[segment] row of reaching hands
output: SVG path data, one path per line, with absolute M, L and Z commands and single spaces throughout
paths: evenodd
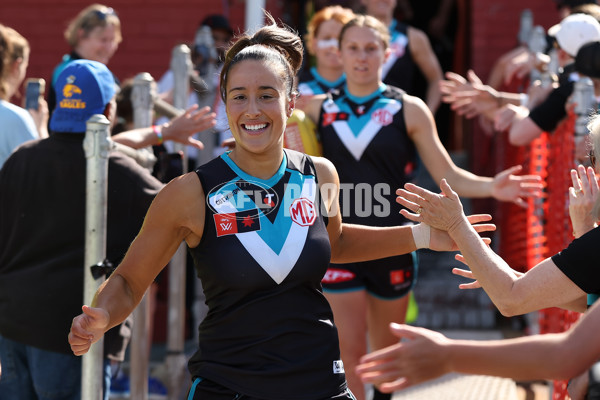
M 397 344 L 373 352 L 362 357 L 356 371 L 364 383 L 377 385 L 380 391 L 388 393 L 406 388 L 440 376 L 451 371 L 450 362 L 445 355 L 444 349 L 450 340 L 441 333 L 418 327 L 393 323 L 389 325 L 391 332 L 400 339 Z M 469 223 L 477 233 L 495 230 L 495 225 L 490 223 L 491 215 L 465 215 L 459 197 L 443 179 L 440 186 L 442 192 L 437 194 L 412 184 L 406 184 L 405 188 L 397 191 L 397 202 L 407 208 L 400 213 L 412 221 L 428 224 L 431 228 L 431 248 L 446 247 L 448 243 L 438 243 L 441 232 L 449 232 Z M 597 226 L 592 210 L 598 198 L 599 185 L 593 168 L 580 165 L 571 171 L 572 185 L 569 189 L 569 212 L 576 238 Z M 472 280 L 458 286 L 462 289 L 475 289 L 481 287 L 469 269 L 453 268 L 452 273 Z M 468 266 L 464 258 L 460 253 L 454 257 Z M 490 245 L 490 238 L 483 237 L 483 243 Z

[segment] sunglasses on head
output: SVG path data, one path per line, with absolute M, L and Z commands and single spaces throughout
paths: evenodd
M 111 7 L 107 7 L 106 9 L 102 10 L 94 10 L 93 13 L 94 16 L 103 21 L 104 19 L 105 21 L 108 16 L 118 16 L 115 10 Z
M 106 21 L 109 16 L 115 16 L 118 20 L 118 16 L 114 9 L 110 7 L 100 10 L 93 10 L 87 14 L 81 25 L 81 27 L 84 31 L 88 32 L 97 27 L 106 25 Z

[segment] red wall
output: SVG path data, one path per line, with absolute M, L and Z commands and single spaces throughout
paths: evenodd
M 542 25 L 546 30 L 560 20 L 554 1 L 550 0 L 470 0 L 470 67 L 485 81 L 494 62 L 498 57 L 513 48 L 517 43 L 521 12 L 525 9 L 530 9 L 533 13 L 534 25 Z
M 245 0 L 115 0 L 104 4 L 114 8 L 121 17 L 124 40 L 108 66 L 122 80 L 134 76 L 140 72 L 148 72 L 158 79 L 169 67 L 171 50 L 178 43 L 190 41 L 200 21 L 210 13 L 222 13 L 230 18 L 232 26 L 242 28 L 244 24 Z M 467 40 L 465 46 L 467 66 L 472 68 L 485 81 L 496 58 L 515 46 L 518 31 L 520 12 L 527 7 L 534 12 L 534 23 L 547 28 L 559 20 L 554 1 L 550 0 L 456 0 L 460 4 L 465 4 L 465 14 Z M 29 40 L 32 48 L 28 77 L 42 77 L 49 80 L 53 69 L 69 49 L 63 37 L 63 32 L 69 20 L 90 3 L 76 0 L 0 0 L 0 23 L 13 27 Z M 284 6 L 283 0 L 266 0 L 266 8 L 277 18 L 281 18 Z M 21 99 L 12 99 L 17 103 Z
M 221 13 L 229 17 L 232 27 L 244 29 L 245 0 L 114 0 L 109 2 L 98 1 L 115 9 L 121 20 L 123 37 L 123 41 L 108 66 L 121 80 L 132 77 L 141 72 L 148 72 L 158 80 L 169 67 L 172 48 L 177 44 L 191 41 L 200 22 L 205 16 L 215 13 Z M 44 78 L 49 81 L 53 69 L 70 50 L 64 38 L 63 33 L 69 21 L 82 9 L 92 3 L 75 0 L 0 0 L 0 23 L 12 27 L 29 40 L 32 50 L 27 76 Z M 265 8 L 277 18 L 280 14 L 280 3 L 276 0 L 267 0 Z M 13 98 L 16 103 L 20 100 Z

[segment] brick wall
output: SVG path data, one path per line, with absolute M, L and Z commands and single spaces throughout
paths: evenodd
M 199 23 L 205 16 L 215 13 L 221 13 L 228 16 L 233 27 L 238 27 L 243 30 L 244 24 L 245 0 L 115 0 L 110 2 L 102 3 L 114 8 L 121 19 L 124 40 L 108 66 L 121 80 L 134 76 L 140 72 L 148 72 L 157 80 L 169 68 L 171 52 L 175 45 L 192 40 Z M 71 18 L 75 17 L 78 12 L 92 2 L 83 2 L 79 0 L 50 1 L 46 0 L 1 0 L 0 5 L 0 23 L 12 27 L 29 40 L 32 51 L 27 77 L 43 77 L 49 82 L 53 69 L 70 50 L 63 36 L 63 32 Z M 281 14 L 281 2 L 277 0 L 267 0 L 266 7 L 276 18 Z M 16 103 L 20 99 L 13 99 Z
M 533 12 L 534 20 L 534 25 L 540 25 L 547 29 L 559 21 L 559 17 L 554 1 L 550 0 L 470 0 L 470 66 L 482 79 L 486 79 L 494 62 L 498 57 L 516 46 L 521 12 L 525 9 L 529 9 Z
M 148 72 L 157 78 L 168 68 L 171 50 L 177 43 L 189 41 L 193 36 L 199 22 L 207 15 L 213 13 L 222 13 L 228 16 L 233 26 L 244 28 L 245 0 L 130 0 L 115 0 L 106 4 L 113 7 L 121 17 L 124 40 L 108 66 L 122 80 L 143 71 Z M 470 51 L 470 65 L 485 80 L 495 59 L 515 45 L 520 13 L 526 7 L 534 12 L 534 22 L 547 28 L 559 20 L 553 0 L 466 0 L 469 16 L 470 42 L 467 46 Z M 52 69 L 69 49 L 62 35 L 68 21 L 89 3 L 78 0 L 62 0 L 58 2 L 43 0 L 1 0 L 0 5 L 0 23 L 13 27 L 28 39 L 32 47 L 32 54 L 27 75 L 49 79 Z M 281 17 L 284 5 L 282 0 L 266 0 L 266 7 L 274 16 Z

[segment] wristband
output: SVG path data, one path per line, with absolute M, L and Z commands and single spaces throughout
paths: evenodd
M 529 96 L 527 94 L 523 93 L 521 93 L 519 97 L 520 97 L 520 105 L 526 107 L 528 103 L 529 99 Z
M 161 129 L 157 125 L 153 125 L 152 128 L 153 131 L 156 135 L 158 139 L 158 145 L 164 144 L 163 143 L 164 141 Z
M 429 248 L 430 244 L 430 226 L 424 223 L 420 223 L 416 225 L 411 225 L 411 228 L 414 242 L 417 248 L 418 249 Z

